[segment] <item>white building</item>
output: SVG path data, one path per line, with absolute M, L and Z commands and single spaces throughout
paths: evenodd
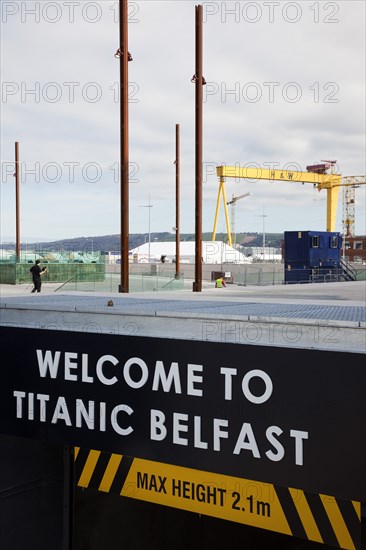
M 160 262 L 163 255 L 165 257 L 165 263 L 171 263 L 175 262 L 176 252 L 176 245 L 175 241 L 167 242 L 156 242 L 146 243 L 129 251 L 130 260 L 137 263 Z M 236 264 L 251 263 L 251 259 L 245 257 L 241 252 L 226 244 L 220 241 L 202 241 L 202 262 L 208 264 L 213 264 L 232 263 Z M 182 241 L 180 244 L 180 263 L 195 263 L 195 241 Z
M 251 258 L 255 262 L 259 262 L 263 261 L 270 262 L 282 262 L 282 256 L 281 249 L 276 248 L 272 247 L 265 247 L 263 250 L 263 247 L 252 247 L 242 247 L 243 252 L 246 256 Z

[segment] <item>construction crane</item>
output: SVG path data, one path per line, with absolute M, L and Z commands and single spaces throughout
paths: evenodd
M 235 220 L 236 203 L 240 200 L 248 196 L 250 196 L 250 193 L 246 193 L 236 197 L 232 194 L 232 200 L 228 202 L 227 201 L 227 205 L 231 205 L 231 229 L 229 226 L 228 231 L 228 237 L 229 245 L 231 241 L 232 243 L 232 235 L 233 237 L 233 244 L 235 247 L 236 241 Z
M 238 166 L 217 166 L 216 171 L 219 181 L 219 186 L 212 239 L 215 240 L 216 236 L 218 218 L 221 199 L 223 198 L 226 222 L 229 237 L 228 240 L 230 245 L 232 245 L 225 187 L 225 178 L 232 178 L 262 180 L 275 181 L 285 181 L 301 183 L 310 183 L 320 191 L 326 188 L 327 192 L 326 231 L 335 232 L 336 219 L 338 203 L 339 188 L 345 186 L 351 187 L 355 185 L 354 181 L 346 182 L 351 178 L 357 178 L 357 176 L 342 177 L 341 175 L 333 172 L 336 161 L 321 161 L 324 163 L 308 166 L 307 167 L 308 172 L 284 170 L 273 170 L 265 168 L 242 168 Z M 357 185 L 363 183 L 365 176 L 360 176 Z M 326 172 L 330 169 L 331 173 Z
M 341 179 L 341 184 L 343 187 L 343 216 L 342 218 L 343 234 L 344 237 L 353 237 L 355 234 L 355 189 L 361 185 L 366 184 L 366 176 L 346 176 Z

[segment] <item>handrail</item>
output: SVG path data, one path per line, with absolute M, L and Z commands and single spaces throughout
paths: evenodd
M 162 289 L 174 282 L 178 280 L 179 279 L 176 277 L 173 278 L 168 281 L 168 282 L 161 286 L 161 290 Z M 185 273 L 180 273 L 180 277 L 179 278 L 183 278 L 184 274 Z
M 57 292 L 59 290 L 73 279 L 77 277 L 77 271 L 73 276 L 60 285 L 60 286 L 56 288 L 54 292 Z
M 345 258 L 341 258 L 340 263 L 341 266 L 344 273 L 345 272 L 350 278 L 351 276 L 352 280 L 356 280 L 357 278 L 357 270 L 353 268 L 353 267 Z

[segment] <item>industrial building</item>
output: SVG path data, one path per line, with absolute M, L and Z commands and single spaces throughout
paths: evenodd
M 360 263 L 365 264 L 366 262 L 366 236 L 350 236 L 345 238 L 345 243 L 344 256 L 347 261 L 356 263 Z

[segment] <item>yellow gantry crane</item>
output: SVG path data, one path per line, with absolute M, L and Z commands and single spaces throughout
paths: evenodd
M 341 174 L 333 173 L 333 167 L 337 161 L 321 161 L 325 163 L 306 167 L 308 172 L 285 170 L 279 170 L 263 168 L 244 168 L 237 166 L 220 166 L 216 168 L 216 172 L 219 179 L 219 188 L 217 200 L 212 240 L 216 240 L 217 225 L 221 199 L 223 198 L 226 223 L 228 235 L 228 242 L 231 247 L 232 242 L 225 187 L 225 178 L 233 178 L 257 180 L 279 181 L 294 182 L 305 184 L 310 183 L 320 191 L 326 188 L 327 192 L 326 227 L 326 231 L 335 231 L 339 189 L 342 186 L 351 186 L 355 183 L 350 180 L 351 176 L 341 178 Z M 332 173 L 325 173 L 330 168 Z

